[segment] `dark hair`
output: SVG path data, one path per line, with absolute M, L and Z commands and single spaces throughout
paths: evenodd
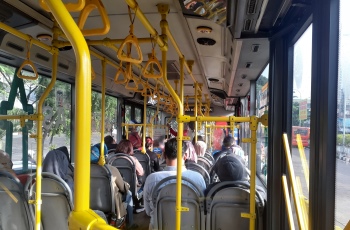
M 104 138 L 104 143 L 107 145 L 113 144 L 114 138 L 110 135 L 106 136 Z
M 129 155 L 133 155 L 133 148 L 132 143 L 128 140 L 121 140 L 119 144 L 118 144 L 115 152 L 118 153 L 124 153 Z
M 165 144 L 165 149 L 164 154 L 167 159 L 173 160 L 177 158 L 177 148 L 178 150 L 177 139 L 175 138 L 170 138 Z M 182 155 L 183 157 L 186 151 L 186 145 L 183 140 L 182 143 Z
M 234 142 L 234 138 L 230 136 L 226 136 L 223 141 L 223 146 L 227 148 L 231 147 L 232 146 Z
M 151 147 L 153 143 L 153 141 L 151 137 L 146 137 L 146 138 L 145 142 L 146 140 L 145 147 L 147 148 Z
M 197 135 L 197 141 L 203 141 L 204 143 L 204 139 L 203 136 L 199 135 Z M 195 147 L 196 142 L 195 141 L 195 136 L 192 141 L 192 143 Z
M 159 147 L 159 141 L 158 140 L 154 140 L 153 143 L 153 147 Z
M 235 156 L 231 155 L 226 155 L 218 160 L 215 164 L 213 169 L 218 176 L 221 182 L 222 181 L 237 181 L 244 180 L 246 177 L 246 172 L 244 168 L 245 167 L 242 162 L 242 160 Z

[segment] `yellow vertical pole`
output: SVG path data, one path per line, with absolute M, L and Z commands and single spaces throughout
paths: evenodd
M 198 87 L 198 83 L 196 81 L 195 83 L 195 99 L 194 112 L 194 116 L 197 117 L 198 115 L 197 103 L 198 89 L 197 91 Z M 198 123 L 199 122 L 195 121 L 195 142 L 197 142 L 197 135 Z
M 184 100 L 184 71 L 185 59 L 183 58 L 179 58 L 180 66 L 180 76 L 179 89 L 180 87 L 179 95 L 180 101 L 183 102 Z
M 255 228 L 255 221 L 256 217 L 255 210 L 255 203 L 256 189 L 255 191 L 256 183 L 256 151 L 257 137 L 256 133 L 258 122 L 258 120 L 256 116 L 251 116 L 250 120 L 251 140 L 251 152 L 250 169 L 251 173 L 250 182 L 250 213 L 251 217 L 250 218 L 250 222 L 249 227 L 250 225 L 250 230 L 254 230 Z
M 75 110 L 76 117 L 75 122 L 75 149 L 76 159 L 74 171 L 75 176 L 74 185 L 75 190 L 74 197 L 74 211 L 83 211 L 89 209 L 90 191 L 90 158 L 85 155 L 90 152 L 91 126 L 91 63 L 89 50 L 85 40 L 80 30 L 62 2 L 63 1 L 51 0 L 45 0 L 52 13 L 57 20 L 68 39 L 71 43 L 75 52 L 76 62 L 76 89 Z
M 286 177 L 284 174 L 282 177 L 282 182 L 284 194 L 285 201 L 286 203 L 287 215 L 290 228 L 290 230 L 294 230 L 295 228 L 294 223 L 294 219 L 293 217 L 291 204 L 290 199 L 288 186 Z
M 52 76 L 51 81 L 39 100 L 38 107 L 37 133 L 37 157 L 36 182 L 35 215 L 35 229 L 40 230 L 41 216 L 41 207 L 42 201 L 41 196 L 41 192 L 42 182 L 41 184 L 42 173 L 43 139 L 42 127 L 43 123 L 43 104 L 46 98 L 54 86 L 56 79 L 57 75 L 58 55 L 58 49 L 53 49 L 52 70 Z M 57 33 L 54 33 L 54 39 L 57 39 Z
M 102 70 L 102 91 L 101 112 L 101 133 L 100 152 L 100 157 L 98 163 L 100 165 L 104 165 L 105 163 L 105 159 L 104 154 L 108 154 L 106 153 L 104 153 L 104 140 L 105 122 L 105 105 L 106 81 L 106 60 L 101 60 Z
M 294 201 L 296 207 L 296 211 L 297 215 L 298 223 L 300 230 L 303 230 L 307 228 L 307 227 L 303 218 L 300 201 L 296 183 L 295 175 L 294 170 L 292 163 L 291 155 L 289 145 L 287 134 L 283 134 L 283 142 L 285 151 L 286 161 L 290 176 L 290 178 Z
M 178 105 L 179 110 L 178 111 L 178 116 L 177 121 L 178 121 L 177 150 L 177 175 L 176 180 L 177 182 L 176 187 L 177 191 L 176 196 L 176 230 L 180 230 L 181 226 L 181 212 L 186 209 L 181 206 L 181 196 L 182 190 L 181 192 L 182 172 L 182 149 L 183 127 L 183 123 L 180 117 L 184 114 L 183 109 L 183 102 L 175 92 L 172 87 L 169 83 L 167 79 L 167 51 L 162 49 L 162 60 L 163 76 L 163 80 L 167 88 L 175 101 Z M 164 4 L 158 4 L 158 10 L 161 14 L 162 18 L 160 25 L 162 32 L 162 37 L 165 42 L 167 42 L 167 28 L 168 24 L 166 18 L 169 11 L 169 6 Z M 183 85 L 180 85 L 180 91 L 184 90 L 183 89 Z M 180 79 L 180 83 L 184 81 Z M 180 92 L 180 95 L 184 94 Z
M 297 143 L 299 151 L 300 157 L 301 160 L 304 173 L 304 175 L 308 191 L 309 191 L 309 169 L 307 161 L 305 155 L 304 149 L 301 138 L 300 134 L 297 134 L 296 139 L 297 139 Z
M 143 125 L 143 132 L 142 141 L 143 139 L 142 148 L 142 153 L 146 153 L 146 149 L 145 145 L 146 139 L 146 125 L 147 121 L 146 123 L 147 115 L 147 98 L 145 95 L 144 100 L 144 110 Z

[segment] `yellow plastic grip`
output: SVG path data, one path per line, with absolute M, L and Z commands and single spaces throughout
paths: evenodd
M 136 64 L 140 64 L 143 60 L 142 52 L 138 41 L 137 37 L 132 34 L 129 34 L 124 40 L 120 46 L 120 47 L 117 53 L 117 56 L 120 61 L 133 63 Z M 125 55 L 123 52 L 123 49 L 126 44 L 134 45 L 136 49 L 138 55 L 138 59 L 131 58 L 130 55 L 130 54 Z
M 80 13 L 80 15 L 77 23 L 79 28 L 82 32 L 84 36 L 93 36 L 104 35 L 108 33 L 110 29 L 110 22 L 105 8 L 101 0 L 86 0 L 86 2 L 85 6 Z M 83 29 L 86 22 L 88 16 L 94 9 L 98 9 L 99 13 L 100 13 L 103 24 L 103 28 L 87 29 Z
M 126 71 L 122 68 L 124 67 L 120 67 L 117 72 L 115 76 L 114 81 L 117 84 L 123 84 L 127 82 L 127 80 L 128 80 Z
M 85 0 L 79 0 L 75 3 L 66 3 L 65 5 L 66 9 L 70 12 L 78 12 L 82 10 L 84 8 L 85 4 Z M 40 0 L 39 2 L 41 7 L 46 11 L 49 12 L 51 11 L 48 7 L 44 0 Z
M 143 70 L 143 76 L 147 78 L 162 78 L 163 76 L 162 66 L 161 65 L 157 58 L 153 55 L 149 58 L 149 59 L 145 66 Z M 154 74 L 154 66 L 152 65 L 156 65 L 159 71 L 159 74 Z M 151 67 L 150 70 L 147 71 L 148 67 Z
M 33 63 L 29 60 L 25 60 L 19 68 L 17 72 L 17 76 L 22 79 L 30 80 L 34 80 L 38 79 L 38 75 L 37 70 Z M 28 66 L 33 70 L 34 76 L 22 75 L 22 69 L 26 66 Z
M 138 86 L 137 82 L 133 79 L 127 79 L 125 87 L 127 89 L 134 91 L 138 90 Z M 132 81 L 134 82 L 131 82 Z

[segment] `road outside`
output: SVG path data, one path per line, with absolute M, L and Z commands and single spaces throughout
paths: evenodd
M 336 164 L 337 162 L 336 169 L 336 195 L 335 226 L 340 226 L 338 227 L 344 228 L 348 222 L 350 218 L 350 214 L 349 210 L 350 204 L 350 163 L 347 163 L 341 160 L 337 159 Z M 298 148 L 292 148 L 292 156 L 293 164 L 296 176 L 300 178 L 304 195 L 309 198 L 309 193 L 307 187 L 301 160 L 300 161 L 300 156 Z M 309 149 L 305 147 L 305 154 L 308 161 L 309 159 Z

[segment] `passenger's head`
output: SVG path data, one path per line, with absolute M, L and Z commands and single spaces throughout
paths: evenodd
M 194 146 L 196 152 L 198 156 L 204 156 L 207 148 L 207 144 L 203 141 L 197 141 L 195 145 Z
M 13 164 L 10 157 L 5 151 L 1 150 L 0 151 L 0 170 L 6 171 L 14 175 L 14 176 L 16 175 L 14 171 L 12 170 Z
M 242 160 L 235 156 L 230 155 L 226 155 L 218 160 L 215 164 L 213 169 L 219 178 L 220 181 L 235 181 L 246 180 L 246 174 L 245 167 L 242 162 Z
M 90 159 L 91 163 L 97 163 L 99 160 L 101 154 L 101 150 L 100 148 L 101 144 L 99 143 L 91 147 L 91 154 Z M 106 144 L 104 146 L 104 154 L 105 158 L 108 152 L 108 150 Z
M 146 138 L 145 142 L 146 140 L 145 146 L 148 150 L 151 146 L 152 148 L 153 141 L 151 137 L 146 137 Z
M 177 139 L 175 138 L 170 138 L 165 144 L 164 158 L 167 160 L 173 160 L 177 159 L 177 148 L 178 150 Z M 184 158 L 184 154 L 186 149 L 184 142 L 182 144 L 182 155 Z
M 115 144 L 116 144 L 116 142 L 112 136 L 110 135 L 104 137 L 104 142 L 106 145 Z
M 226 136 L 223 141 L 223 147 L 228 148 L 230 148 L 232 146 L 234 142 L 234 138 L 230 136 Z
M 197 135 L 197 141 L 203 141 L 204 143 L 204 139 L 203 136 L 199 135 Z M 196 143 L 195 138 L 196 137 L 193 137 L 192 142 L 193 145 L 195 146 Z
M 132 143 L 128 140 L 121 140 L 118 145 L 116 149 L 116 153 L 124 153 L 129 155 L 133 155 L 133 148 Z

